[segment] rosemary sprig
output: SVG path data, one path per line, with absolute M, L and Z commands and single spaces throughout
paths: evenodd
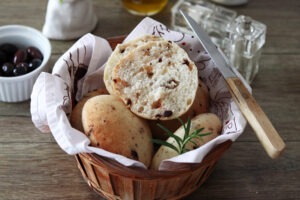
M 174 139 L 177 145 L 177 146 L 166 141 L 158 139 L 152 139 L 153 144 L 154 143 L 168 147 L 174 150 L 179 154 L 182 154 L 188 151 L 189 151 L 186 146 L 189 142 L 196 146 L 198 146 L 198 144 L 194 141 L 193 140 L 194 138 L 198 138 L 202 140 L 202 136 L 206 136 L 211 134 L 211 132 L 205 133 L 200 133 L 205 129 L 203 128 L 197 129 L 190 133 L 191 131 L 191 120 L 189 117 L 186 123 L 184 123 L 179 117 L 178 119 L 179 121 L 183 127 L 184 131 L 184 135 L 183 138 L 180 137 L 176 135 L 171 131 L 165 127 L 160 124 L 157 124 L 158 126 L 166 132 L 168 136 Z

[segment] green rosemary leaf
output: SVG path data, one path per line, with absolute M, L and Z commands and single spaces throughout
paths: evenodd
M 203 128 L 201 128 L 196 130 L 192 133 L 196 132 L 197 134 L 205 129 Z
M 168 134 L 168 136 L 173 135 L 173 132 L 168 129 L 160 124 L 159 123 L 156 125 Z
M 190 132 L 191 125 L 191 121 L 189 117 L 186 124 L 186 129 L 185 136 L 188 137 Z
M 166 146 L 174 150 L 180 154 L 180 153 L 176 147 L 172 144 L 162 140 L 156 139 L 152 139 L 152 142 L 157 144 Z
M 213 134 L 210 132 L 206 133 L 203 133 L 198 135 L 202 137 L 204 136 L 207 136 Z
M 177 118 L 177 120 L 181 123 L 179 124 L 184 125 L 185 124 L 182 120 L 181 118 Z
M 165 127 L 159 124 L 156 124 L 167 133 L 169 137 L 172 137 L 175 141 L 177 143 L 178 147 L 163 140 L 156 139 L 152 139 L 152 140 L 154 143 L 166 146 L 174 150 L 180 154 L 181 154 L 186 152 L 190 150 L 186 148 L 186 145 L 190 142 L 197 147 L 198 147 L 198 144 L 194 141 L 192 140 L 195 138 L 199 138 L 203 141 L 202 137 L 205 136 L 212 134 L 210 133 L 201 133 L 204 129 L 205 128 L 200 128 L 196 130 L 195 130 L 191 133 L 190 134 L 191 124 L 191 120 L 189 117 L 188 119 L 186 123 L 186 125 L 179 117 L 178 119 L 182 126 L 184 130 L 184 133 L 183 138 L 181 138 Z
M 196 134 L 195 133 L 195 137 L 201 138 L 205 136 L 207 136 L 213 133 L 209 132 L 207 133 Z M 194 134 L 192 135 L 193 137 L 194 135 Z
M 189 117 L 186 124 L 179 118 L 177 119 L 179 120 L 181 124 L 184 129 L 184 133 L 183 140 L 184 141 L 188 138 L 190 130 L 191 125 L 191 121 Z
M 185 153 L 189 151 L 189 149 L 185 148 L 182 149 L 180 154 L 181 154 Z
M 192 140 L 188 141 L 193 144 L 193 145 L 198 147 L 198 144 Z
M 193 133 L 189 136 L 190 140 L 194 138 L 198 138 L 203 141 L 203 138 L 202 137 L 212 134 L 210 132 L 208 133 L 202 133 L 200 134 L 196 132 L 194 133 Z
M 179 147 L 180 147 L 181 143 L 182 143 L 182 139 L 178 136 L 176 135 L 171 131 L 165 127 L 159 124 L 156 125 L 158 126 L 165 131 L 168 135 L 170 137 L 174 138 Z

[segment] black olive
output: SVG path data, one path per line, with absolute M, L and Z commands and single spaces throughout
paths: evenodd
M 8 58 L 9 59 L 11 60 L 14 56 L 18 49 L 17 46 L 14 45 L 10 43 L 5 43 L 1 45 L 0 48 L 1 51 L 5 52 Z
M 16 76 L 18 76 L 26 74 L 28 71 L 28 64 L 24 62 L 20 62 L 22 63 L 17 64 L 13 71 L 13 74 Z
M 43 56 L 39 49 L 38 49 L 34 47 L 28 47 L 26 50 L 26 51 L 31 58 L 33 59 L 37 58 L 41 60 L 43 60 Z
M 26 50 L 22 49 L 19 49 L 15 54 L 13 59 L 13 63 L 16 65 L 17 65 L 22 62 L 26 62 L 28 59 L 28 52 L 27 54 Z
M 8 58 L 6 54 L 6 53 L 1 50 L 0 51 L 0 65 L 2 65 L 6 62 L 8 62 Z
M 8 62 L 4 63 L 1 67 L 2 72 L 4 76 L 11 76 L 15 75 L 13 73 L 14 65 L 11 63 Z
M 30 72 L 34 70 L 40 66 L 42 62 L 43 61 L 37 58 L 36 58 L 32 60 L 28 63 L 28 72 Z
M 17 49 L 19 48 L 15 45 L 10 43 L 5 43 L 0 45 L 0 76 L 17 76 L 25 74 L 34 70 L 41 65 L 43 60 L 43 56 L 40 50 L 35 47 L 31 46 L 26 48 L 27 49 L 23 48 Z M 85 68 L 85 72 L 86 74 L 86 70 Z
M 173 112 L 170 110 L 165 110 L 163 114 L 164 117 L 168 117 L 172 116 Z

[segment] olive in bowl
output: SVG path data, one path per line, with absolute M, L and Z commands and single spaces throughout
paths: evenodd
M 51 46 L 49 40 L 39 31 L 31 27 L 19 25 L 8 25 L 0 27 L 0 101 L 7 102 L 21 102 L 30 99 L 30 97 L 34 83 L 37 78 L 42 71 L 48 71 L 47 63 L 48 63 L 51 53 Z
M 0 44 L 0 75 L 9 77 L 10 76 L 17 76 L 26 74 L 34 70 L 41 65 L 41 64 L 43 60 L 43 56 L 39 49 L 35 47 L 31 46 L 24 49 L 19 49 L 16 45 L 8 43 L 3 43 L 5 44 Z

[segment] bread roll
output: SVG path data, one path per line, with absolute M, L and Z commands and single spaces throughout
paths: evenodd
M 114 94 L 112 87 L 112 72 L 114 68 L 119 62 L 122 58 L 126 56 L 131 50 L 146 43 L 150 41 L 158 41 L 163 39 L 159 37 L 152 35 L 145 35 L 133 40 L 125 43 L 119 44 L 118 44 L 106 63 L 104 73 L 104 82 L 106 87 L 110 94 Z
M 98 89 L 98 90 L 90 92 L 83 96 L 83 97 L 75 106 L 72 111 L 70 119 L 70 124 L 71 122 L 72 127 L 82 132 L 84 132 L 82 124 L 82 109 L 86 101 L 92 97 L 103 94 L 108 94 L 108 91 L 105 89 Z
M 155 119 L 164 120 L 175 119 L 188 111 L 194 101 L 198 84 L 198 73 L 195 64 L 191 61 L 186 52 L 175 43 L 173 42 L 163 40 L 165 41 L 155 41 L 149 42 L 130 51 L 130 53 L 123 58 L 114 69 L 112 73 L 114 93 L 121 97 L 125 104 L 130 108 L 132 112 L 141 117 L 146 119 L 157 120 Z
M 184 115 L 180 116 L 180 118 L 183 122 L 187 121 L 189 117 L 191 119 L 196 116 L 202 113 L 205 113 L 209 111 L 209 94 L 207 86 L 199 79 L 199 82 L 197 90 L 195 99 L 193 104 L 190 108 Z M 171 119 L 173 120 L 167 120 L 163 121 L 157 120 L 148 120 L 152 135 L 154 138 L 163 139 L 165 139 L 164 140 L 168 138 L 168 135 L 157 125 L 158 123 L 165 127 L 171 131 L 174 132 L 181 126 L 180 122 L 176 119 Z
M 218 116 L 212 113 L 205 113 L 198 115 L 191 120 L 191 126 L 190 133 L 198 129 L 203 128 L 204 128 L 201 133 L 211 133 L 210 135 L 204 136 L 200 138 L 194 138 L 192 141 L 194 142 L 188 142 L 186 147 L 188 150 L 192 150 L 197 148 L 203 145 L 216 137 L 221 134 L 222 128 L 222 123 Z M 153 157 L 152 163 L 151 164 L 151 168 L 154 169 L 158 170 L 161 162 L 162 161 L 176 156 L 179 155 L 176 151 L 170 148 L 165 146 L 161 146 L 158 150 Z M 181 126 L 174 134 L 179 137 L 183 139 L 185 132 L 183 126 Z M 174 138 L 171 137 L 167 139 L 167 142 L 174 145 L 178 147 L 178 146 Z
M 113 153 L 119 154 L 132 159 L 137 160 L 143 163 L 148 167 L 150 164 L 152 158 L 153 148 L 151 133 L 148 125 L 145 120 L 138 117 L 131 112 L 125 105 L 120 98 L 110 95 L 100 95 L 89 99 L 84 105 L 82 112 L 82 114 L 84 133 L 89 137 L 92 146 L 98 147 Z

